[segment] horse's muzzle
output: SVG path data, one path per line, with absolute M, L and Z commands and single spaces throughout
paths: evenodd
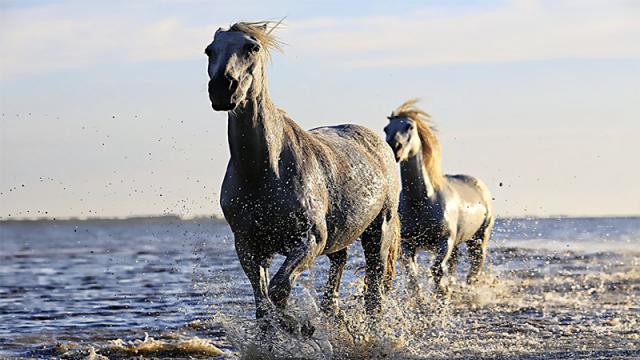
M 216 111 L 231 111 L 235 109 L 237 105 L 236 103 L 231 102 L 224 104 L 214 103 L 212 100 L 212 108 Z
M 402 146 L 402 144 L 398 142 L 394 141 L 387 141 L 388 144 L 392 150 L 393 153 L 395 158 L 396 162 L 399 162 L 400 161 L 400 157 Z
M 213 109 L 217 111 L 227 111 L 234 110 L 237 104 L 231 100 L 238 87 L 238 81 L 228 76 L 217 76 L 209 81 L 208 88 L 209 96 Z

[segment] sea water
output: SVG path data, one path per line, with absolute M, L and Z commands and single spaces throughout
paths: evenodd
M 166 218 L 111 220 L 17 221 L 0 223 L 0 357 L 49 358 L 237 358 L 292 358 L 329 359 L 404 358 L 413 359 L 478 358 L 640 358 L 640 218 L 571 218 L 499 219 L 492 237 L 486 271 L 479 284 L 470 288 L 464 281 L 468 268 L 465 252 L 450 285 L 451 296 L 444 304 L 434 299 L 428 269 L 433 256 L 420 253 L 420 289 L 409 287 L 401 274 L 396 278 L 393 290 L 386 298 L 383 316 L 375 325 L 365 315 L 362 298 L 364 260 L 359 242 L 352 246 L 341 287 L 341 316 L 326 318 L 317 308 L 328 268 L 327 258 L 319 257 L 314 268 L 302 275 L 290 297 L 290 313 L 297 318 L 312 323 L 316 330 L 311 337 L 292 335 L 275 327 L 267 333 L 255 324 L 252 291 L 236 258 L 232 233 L 223 221 L 208 219 L 186 220 Z

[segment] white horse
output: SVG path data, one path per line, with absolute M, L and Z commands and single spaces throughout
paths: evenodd
M 488 243 L 494 222 L 489 191 L 481 181 L 468 175 L 443 175 L 441 169 L 441 155 L 439 142 L 429 123 L 430 117 L 427 113 L 415 106 L 416 99 L 404 103 L 389 115 L 389 124 L 384 128 L 387 142 L 395 153 L 396 161 L 400 162 L 402 186 L 399 210 L 401 222 L 401 230 L 403 257 L 409 272 L 415 281 L 416 273 L 416 253 L 418 249 L 425 248 L 435 252 L 435 259 L 431 271 L 438 291 L 441 295 L 448 291 L 443 281 L 443 274 L 455 272 L 458 256 L 458 245 L 463 242 L 467 243 L 471 266 L 468 278 L 469 284 L 476 281 L 487 255 Z

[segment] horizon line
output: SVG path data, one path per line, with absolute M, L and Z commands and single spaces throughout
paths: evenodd
M 196 221 L 209 220 L 215 222 L 221 222 L 228 223 L 222 214 L 197 215 L 191 216 L 183 216 L 176 214 L 165 214 L 163 215 L 140 215 L 104 217 L 54 217 L 10 218 L 0 217 L 0 224 L 5 223 L 15 223 L 22 222 L 26 223 L 45 222 L 71 222 L 75 221 L 84 222 L 89 222 L 93 221 L 102 222 L 111 221 L 115 222 L 120 221 L 149 221 L 166 219 L 170 219 L 178 221 Z M 531 215 L 499 216 L 495 219 L 504 220 L 523 220 L 546 219 L 592 219 L 615 218 L 640 218 L 640 214 L 628 214 L 624 215 L 620 214 L 604 215 L 567 215 L 556 214 L 552 215 Z

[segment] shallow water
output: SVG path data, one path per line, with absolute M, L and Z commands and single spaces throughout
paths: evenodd
M 0 222 L 0 356 L 41 358 L 160 357 L 263 357 L 268 354 L 278 357 L 337 358 L 403 358 L 428 359 L 473 357 L 484 358 L 639 358 L 640 350 L 640 218 L 579 218 L 499 220 L 493 237 L 487 274 L 479 285 L 470 289 L 463 282 L 468 264 L 461 258 L 448 307 L 440 307 L 431 298 L 429 278 L 424 277 L 419 297 L 414 296 L 400 275 L 386 305 L 384 317 L 375 330 L 364 320 L 361 297 L 363 256 L 359 245 L 353 247 L 343 281 L 342 309 L 345 320 L 334 322 L 316 313 L 317 291 L 326 278 L 328 262 L 322 257 L 315 268 L 301 278 L 291 300 L 291 313 L 312 323 L 317 328 L 313 338 L 291 336 L 280 331 L 266 336 L 254 327 L 251 290 L 237 261 L 230 232 L 226 225 L 210 220 L 183 221 L 171 218 L 115 221 Z M 420 260 L 424 270 L 431 257 L 423 253 Z

